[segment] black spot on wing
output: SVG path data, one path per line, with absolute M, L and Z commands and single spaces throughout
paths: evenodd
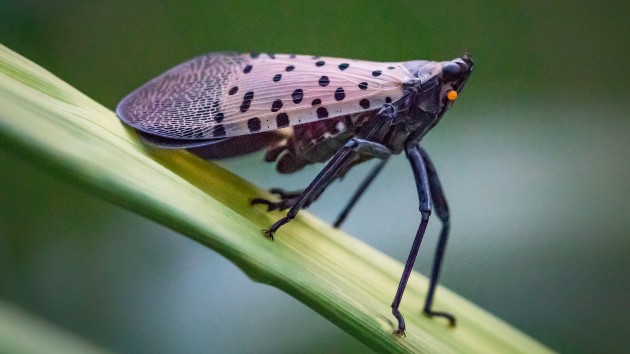
M 344 99 L 345 97 L 345 92 L 343 88 L 342 87 L 338 87 L 335 92 L 334 97 L 336 101 L 340 101 Z
M 298 104 L 303 100 L 304 94 L 302 89 L 296 89 L 292 94 L 292 99 L 295 104 Z
M 328 76 L 322 76 L 319 80 L 318 82 L 319 86 L 324 87 L 328 86 L 330 82 Z
M 259 118 L 258 117 L 254 117 L 249 119 L 247 124 L 250 131 L 251 132 L 256 132 L 260 131 L 261 127 L 261 122 Z
M 251 102 L 254 96 L 254 92 L 252 91 L 248 91 L 244 96 L 243 102 L 242 103 L 240 107 L 240 111 L 244 113 L 245 112 L 250 108 L 251 104 Z
M 290 123 L 288 115 L 285 113 L 281 113 L 276 116 L 276 121 L 278 129 L 279 128 L 281 128 L 289 126 Z
M 223 125 L 221 124 L 217 124 L 219 125 L 215 125 L 212 132 L 214 137 L 221 137 L 226 135 L 226 131 Z
M 316 112 L 319 119 L 327 118 L 329 115 L 328 110 L 324 107 L 319 107 Z
M 276 99 L 272 104 L 271 112 L 276 112 L 280 110 L 283 106 L 283 104 L 281 100 L 280 99 Z

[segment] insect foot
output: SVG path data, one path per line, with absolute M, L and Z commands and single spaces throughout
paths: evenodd
M 294 216 L 292 217 L 287 216 L 279 220 L 275 223 L 268 229 L 262 231 L 265 236 L 271 240 L 273 240 L 275 232 L 283 225 L 287 223 L 292 220 Z
M 406 334 L 404 329 L 398 329 L 393 332 L 393 333 L 398 336 L 401 337 L 406 337 Z
M 262 204 L 267 206 L 267 211 L 269 212 L 278 209 L 277 204 L 276 202 L 273 202 L 266 199 L 260 198 L 253 198 L 250 203 L 251 205 Z
M 251 205 L 262 204 L 267 206 L 267 211 L 273 211 L 277 210 L 282 211 L 291 208 L 302 193 L 302 191 L 290 192 L 285 191 L 279 188 L 273 188 L 269 190 L 271 194 L 277 195 L 280 199 L 280 201 L 274 202 L 267 199 L 261 198 L 255 198 L 251 200 Z
M 270 201 L 266 199 L 262 198 L 256 198 L 251 200 L 251 205 L 262 204 L 267 206 L 267 211 L 269 212 L 277 210 L 281 211 L 289 208 L 293 206 L 297 197 L 291 197 L 293 198 L 282 199 L 277 202 Z
M 273 241 L 274 239 L 274 234 L 272 230 L 268 229 L 264 230 L 261 230 L 264 236 L 270 240 Z
M 425 316 L 432 318 L 435 317 L 442 317 L 447 319 L 449 323 L 449 327 L 455 327 L 456 325 L 456 320 L 454 316 L 448 313 L 442 312 L 436 312 L 429 310 L 424 310 L 423 312 Z
M 292 199 L 300 196 L 303 192 L 302 190 L 289 192 L 284 190 L 280 188 L 272 188 L 268 191 L 271 193 L 278 196 L 280 198 L 284 200 L 285 199 Z
M 394 331 L 394 335 L 395 334 L 399 336 L 406 336 L 405 332 L 405 328 L 406 328 L 404 319 L 402 315 L 398 309 L 398 305 L 392 305 L 392 313 L 394 316 L 398 321 L 398 326 L 397 330 Z

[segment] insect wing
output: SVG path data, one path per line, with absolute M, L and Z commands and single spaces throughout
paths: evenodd
M 385 103 L 399 99 L 403 94 L 402 84 L 411 76 L 401 63 L 383 63 L 336 58 L 299 55 L 256 55 L 232 53 L 212 53 L 192 59 L 173 68 L 147 83 L 123 99 L 117 109 L 118 116 L 125 122 L 138 130 L 165 138 L 198 140 L 231 137 L 276 129 L 380 108 Z

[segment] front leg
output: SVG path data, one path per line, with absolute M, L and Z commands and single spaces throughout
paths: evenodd
M 298 197 L 290 200 L 292 204 L 286 216 L 275 223 L 268 229 L 263 231 L 266 236 L 272 239 L 275 232 L 283 225 L 295 218 L 300 209 L 311 203 L 314 199 L 318 197 L 321 193 L 337 176 L 337 175 L 352 158 L 358 154 L 362 154 L 383 159 L 386 159 L 391 154 L 390 150 L 381 144 L 362 139 L 353 138 L 348 141 L 333 157 L 324 168 Z M 253 203 L 265 204 L 270 208 L 275 207 L 275 204 L 263 199 L 254 199 Z
M 411 273 L 428 223 L 432 208 L 431 193 L 427 169 L 418 146 L 412 146 L 405 149 L 412 168 L 416 184 L 419 200 L 419 207 L 421 214 L 421 221 L 404 268 L 395 297 L 391 306 L 393 315 L 398 321 L 398 327 L 395 333 L 401 335 L 405 335 L 405 322 L 403 317 L 399 310 L 399 306 L 409 278 Z
M 353 138 L 347 142 L 345 146 L 360 154 L 375 157 L 383 160 L 378 166 L 377 170 L 368 177 L 367 182 L 364 182 L 356 193 L 349 205 L 344 210 L 341 216 L 341 220 L 345 217 L 360 195 L 367 187 L 384 164 L 384 163 L 391 154 L 391 152 L 388 148 L 381 144 L 358 138 Z M 258 204 L 262 204 L 267 206 L 267 211 L 284 210 L 293 207 L 299 200 L 305 190 L 289 192 L 279 188 L 273 188 L 268 191 L 278 196 L 280 200 L 275 202 L 262 198 L 256 198 L 251 201 L 251 205 Z M 313 200 L 307 202 L 301 207 L 306 208 Z M 335 227 L 339 227 L 340 221 L 335 222 Z

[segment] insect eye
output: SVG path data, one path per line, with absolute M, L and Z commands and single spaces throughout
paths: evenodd
M 451 62 L 447 62 L 449 63 L 443 64 L 443 77 L 446 78 L 453 78 L 460 74 L 461 72 L 461 67 L 457 63 Z

